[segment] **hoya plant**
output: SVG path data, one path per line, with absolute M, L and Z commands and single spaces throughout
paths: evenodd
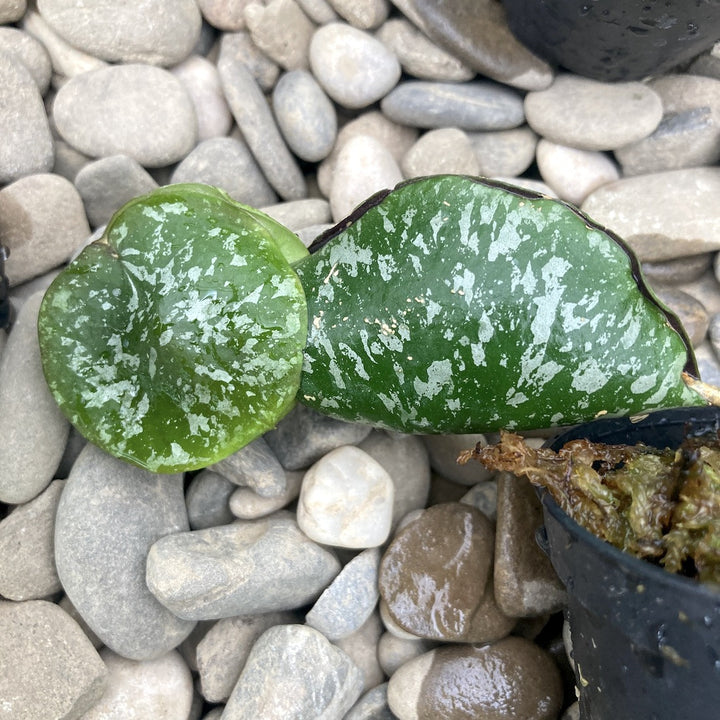
M 88 246 L 52 283 L 40 307 L 39 336 L 45 376 L 58 404 L 83 435 L 112 454 L 157 473 L 202 468 L 230 454 L 273 427 L 298 402 L 335 417 L 405 432 L 468 433 L 571 425 L 604 414 L 629 414 L 653 408 L 705 404 L 691 347 L 682 326 L 644 284 L 637 260 L 621 240 L 568 204 L 504 184 L 467 176 L 444 175 L 411 180 L 370 198 L 306 249 L 294 234 L 262 212 L 236 202 L 216 188 L 195 184 L 169 185 L 130 202 L 113 216 L 102 238 Z

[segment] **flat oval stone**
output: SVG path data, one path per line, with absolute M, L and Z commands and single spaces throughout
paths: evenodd
M 187 57 L 198 40 L 201 26 L 201 14 L 194 0 L 128 0 L 120 5 L 74 0 L 41 0 L 37 3 L 40 14 L 59 35 L 71 45 L 89 54 L 111 62 L 132 63 L 137 62 L 169 66 L 177 63 Z
M 468 133 L 480 167 L 479 171 L 484 177 L 517 176 L 525 172 L 535 159 L 535 152 L 539 136 L 527 125 L 517 128 L 505 130 Z
M 523 101 L 518 92 L 510 88 L 491 81 L 477 80 L 459 84 L 409 80 L 401 83 L 381 100 L 381 109 L 393 122 L 423 128 L 456 127 L 465 130 L 493 130 L 517 127 L 524 122 Z
M 245 66 L 263 92 L 270 92 L 274 86 L 280 74 L 280 67 L 263 53 L 252 40 L 248 31 L 223 33 L 219 41 L 218 65 L 221 59 L 225 63 L 231 64 L 238 62 Z
M 285 471 L 285 489 L 281 494 L 270 497 L 264 497 L 249 488 L 236 488 L 229 500 L 229 508 L 233 516 L 245 520 L 252 520 L 268 516 L 292 503 L 299 495 L 301 485 L 304 472 L 300 471 Z
M 401 163 L 401 167 L 406 178 L 418 177 L 426 175 L 451 173 L 455 174 L 478 175 L 480 166 L 469 137 L 466 133 L 457 128 L 441 128 L 426 132 L 418 140 L 406 153 Z
M 89 156 L 98 157 L 119 154 L 129 155 L 145 167 L 161 167 L 177 161 L 186 155 L 195 144 L 197 133 L 197 122 L 193 105 L 185 89 L 177 78 L 166 70 L 148 65 L 132 64 L 111 66 L 72 77 L 58 92 L 53 107 L 53 116 L 58 132 L 69 144 Z
M 556 143 L 587 150 L 613 150 L 646 137 L 656 129 L 662 119 L 663 111 L 662 102 L 658 94 L 641 82 L 606 83 L 568 74 L 563 74 L 556 77 L 552 85 L 545 90 L 531 92 L 525 97 L 524 106 L 528 124 L 540 135 Z
M 286 489 L 285 471 L 275 455 L 265 440 L 260 436 L 229 456 L 210 466 L 212 470 L 218 472 L 237 485 L 249 487 L 260 496 L 270 498 L 282 495 Z
M 41 95 L 45 94 L 49 86 L 52 73 L 52 65 L 47 51 L 41 42 L 30 34 L 14 27 L 0 27 L 0 52 L 7 54 L 20 61 L 32 76 Z
M 148 589 L 145 579 L 146 558 L 151 545 L 160 537 L 185 530 L 188 526 L 181 475 L 155 475 L 117 459 L 88 444 L 75 462 L 58 507 L 55 530 L 55 557 L 58 574 L 66 592 L 78 612 L 105 644 L 123 657 L 139 660 L 159 657 L 178 645 L 191 631 L 196 623 L 180 619 L 160 604 Z

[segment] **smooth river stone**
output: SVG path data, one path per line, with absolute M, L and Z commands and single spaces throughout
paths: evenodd
M 286 484 L 285 471 L 275 455 L 265 440 L 259 437 L 225 458 L 210 466 L 210 469 L 223 475 L 236 485 L 250 488 L 260 496 L 269 498 L 280 496 L 285 492 Z
M 128 659 L 143 660 L 159 657 L 178 645 L 189 635 L 196 624 L 176 617 L 153 596 L 145 582 L 146 557 L 152 544 L 160 537 L 187 530 L 188 524 L 184 501 L 182 475 L 157 475 L 123 462 L 88 444 L 74 464 L 58 507 L 55 530 L 55 557 L 58 574 L 68 596 L 80 615 L 106 646 Z
M 529 126 L 525 125 L 520 127 L 506 130 L 468 133 L 480 166 L 480 174 L 486 177 L 495 177 L 504 176 L 511 177 L 520 175 L 527 170 L 535 158 L 535 152 L 538 141 L 538 136 Z
M 0 27 L 0 53 L 4 53 L 16 59 L 28 70 L 36 84 L 41 95 L 45 94 L 49 86 L 52 73 L 52 65 L 47 51 L 41 42 L 30 34 L 14 27 Z M 13 148 L 16 152 L 20 148 Z
M 193 104 L 181 82 L 171 73 L 161 68 L 140 64 L 110 66 L 75 76 L 59 89 L 53 105 L 53 116 L 59 135 L 80 152 L 93 157 L 124 154 L 133 158 L 145 167 L 162 167 L 178 161 L 193 148 L 197 135 L 197 121 Z
M 597 222 L 611 229 L 628 242 L 642 261 L 659 261 L 700 254 L 720 249 L 720 207 L 717 202 L 720 195 L 720 167 L 703 167 L 677 170 L 621 179 L 598 188 L 585 199 L 581 209 Z
M 476 176 L 480 171 L 480 166 L 468 134 L 457 128 L 439 128 L 423 134 L 404 156 L 401 165 L 405 177 L 409 178 L 435 174 L 460 174 Z

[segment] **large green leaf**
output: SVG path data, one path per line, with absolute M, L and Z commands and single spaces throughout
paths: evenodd
M 165 187 L 129 203 L 112 218 L 102 239 L 88 246 L 52 283 L 40 307 L 39 334 L 45 377 L 59 405 L 82 434 L 112 454 L 153 471 L 168 472 L 203 467 L 229 454 L 270 428 L 291 408 L 297 391 L 308 317 L 302 288 L 288 261 L 308 254 L 296 236 L 264 214 L 236 203 L 216 188 L 189 184 Z
M 410 432 L 479 432 L 507 428 L 526 429 L 571 424 L 602 414 L 625 414 L 655 407 L 705 403 L 681 380 L 683 370 L 698 374 L 689 344 L 677 320 L 662 307 L 641 280 L 638 264 L 621 241 L 566 204 L 508 186 L 460 176 L 438 176 L 408 182 L 371 199 L 325 237 L 326 245 L 295 265 L 308 300 L 309 332 L 299 400 L 327 414 Z

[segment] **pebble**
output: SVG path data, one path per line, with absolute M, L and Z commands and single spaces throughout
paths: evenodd
M 81 718 L 101 698 L 107 681 L 107 670 L 97 652 L 76 622 L 63 609 L 42 599 L 16 603 L 0 600 L 0 667 L 4 668 L 0 676 L 0 720 L 28 720 L 38 718 Z
M 218 59 L 223 58 L 226 63 L 241 63 L 250 73 L 260 87 L 265 92 L 270 92 L 274 86 L 280 74 L 280 67 L 263 53 L 255 44 L 247 31 L 232 33 L 223 33 L 218 44 Z
M 177 165 L 172 174 L 171 181 L 175 183 L 188 182 L 209 184 L 224 190 L 236 201 L 255 207 L 275 202 L 278 196 L 266 179 L 256 160 L 244 140 L 237 137 L 214 137 L 201 142 Z
M 326 588 L 305 616 L 305 623 L 321 632 L 331 641 L 339 640 L 357 631 L 369 618 L 376 606 L 379 598 L 377 586 L 380 552 L 376 547 L 361 552 L 346 564 L 330 585 Z
M 526 125 L 520 127 L 507 130 L 468 133 L 475 154 L 479 163 L 479 174 L 488 177 L 506 176 L 510 177 L 520 175 L 528 169 L 534 160 L 538 137 L 534 131 Z
M 660 96 L 646 85 L 639 82 L 625 82 L 607 83 L 569 74 L 563 74 L 556 77 L 552 85 L 546 90 L 531 92 L 525 97 L 524 106 L 528 124 L 541 136 L 556 143 L 591 151 L 613 150 L 645 138 L 657 128 L 662 118 L 663 108 Z
M 473 506 L 479 510 L 492 521 L 495 522 L 497 517 L 498 484 L 496 478 L 491 478 L 478 483 L 468 490 L 459 500 L 459 502 Z
M 708 271 L 695 281 L 684 283 L 678 287 L 697 298 L 702 298 L 703 305 L 711 316 L 720 311 L 720 284 L 717 277 L 717 271 Z M 714 265 L 717 269 L 717 258 Z
M 20 19 L 26 11 L 27 4 L 26 0 L 0 0 L 0 23 L 13 23 Z
M 526 639 L 515 637 L 509 637 L 492 644 L 480 645 L 451 645 L 435 649 L 405 664 L 390 678 L 388 686 L 388 705 L 399 720 L 416 720 L 433 717 L 468 718 L 484 718 L 488 720 L 512 720 L 517 717 L 535 720 L 556 720 L 562 707 L 563 695 L 561 676 L 552 658 L 544 651 Z M 452 714 L 448 714 L 448 688 L 452 688 Z
M 233 52 L 233 46 L 226 47 L 223 43 L 218 60 L 218 68 L 224 93 L 232 113 L 245 141 L 270 184 L 281 197 L 286 200 L 303 198 L 307 191 L 304 177 L 296 161 L 291 154 L 281 135 L 264 95 L 260 87 L 248 68 Z M 273 201 L 267 201 L 261 204 L 268 204 Z
M 720 364 L 719 360 L 720 356 L 718 343 L 716 339 L 711 343 L 704 343 L 694 348 L 695 355 L 701 378 L 706 382 L 716 386 L 720 385 Z
M 234 32 L 245 28 L 244 8 L 254 0 L 195 0 L 206 22 L 212 26 L 220 30 Z
M 197 137 L 200 142 L 210 138 L 226 136 L 231 130 L 233 119 L 231 113 L 223 94 L 219 76 L 216 66 L 206 58 L 198 55 L 192 55 L 181 63 L 173 67 L 171 71 L 182 83 L 193 104 L 197 120 Z
M 366 107 L 381 99 L 397 84 L 401 74 L 401 67 L 397 58 L 382 42 L 366 32 L 341 22 L 333 22 L 318 28 L 313 35 L 309 50 L 310 66 L 316 79 L 331 98 L 344 108 L 357 109 Z
M 387 682 L 379 684 L 365 693 L 344 717 L 344 720 L 395 720 L 387 701 Z
M 479 463 L 469 463 L 462 465 L 457 462 L 458 455 L 467 450 L 471 450 L 479 443 L 485 445 L 494 441 L 481 434 L 469 434 L 441 435 L 423 435 L 423 441 L 428 451 L 431 467 L 440 475 L 453 482 L 468 486 L 472 486 L 491 477 L 492 473 Z
M 319 25 L 325 24 L 339 20 L 339 17 L 333 8 L 327 0 L 297 0 L 298 4 L 309 18 Z
M 208 702 L 217 703 L 227 701 L 231 694 L 255 642 L 266 630 L 277 625 L 296 623 L 297 617 L 289 612 L 272 612 L 256 615 L 247 615 L 222 619 L 214 623 L 197 645 L 197 667 L 202 695 Z
M 415 637 L 400 638 L 392 632 L 387 631 L 379 638 L 377 650 L 378 660 L 384 672 L 388 677 L 392 676 L 397 669 L 410 660 L 423 654 L 437 646 L 438 642 Z
M 219 473 L 238 486 L 248 487 L 262 497 L 273 498 L 282 495 L 286 490 L 286 482 L 285 471 L 268 444 L 261 436 L 254 440 L 239 450 L 209 467 Z
M 666 305 L 678 316 L 690 339 L 692 345 L 696 346 L 703 342 L 708 330 L 710 320 L 707 311 L 702 302 L 686 292 L 676 287 L 658 287 L 653 289 L 660 301 Z
M 125 720 L 146 720 L 150 718 L 161 718 L 165 720 L 187 720 L 192 703 L 193 685 L 191 673 L 179 653 L 174 649 L 158 658 L 139 661 L 124 658 L 107 648 L 102 648 L 100 655 L 108 671 L 106 689 L 98 703 L 82 716 L 82 720 L 108 720 L 121 717 Z
M 187 488 L 185 497 L 190 529 L 197 530 L 228 524 L 233 521 L 234 516 L 229 507 L 229 500 L 234 491 L 238 489 L 236 485 L 220 474 L 205 468 L 192 478 Z
M 363 689 L 363 681 L 360 671 L 343 651 L 331 644 L 322 634 L 310 627 L 301 625 L 280 625 L 268 629 L 255 643 L 223 713 L 223 720 L 243 720 L 261 717 L 265 720 L 278 720 L 310 718 L 342 718 L 359 697 Z
M 28 502 L 40 494 L 50 483 L 62 457 L 69 431 L 69 424 L 53 399 L 43 376 L 37 332 L 37 317 L 42 296 L 40 291 L 25 302 L 19 312 L 3 353 L 0 364 L 0 437 L 4 439 L 0 445 L 0 503 L 19 504 Z
M 276 515 L 269 518 L 253 521 L 237 521 L 229 525 L 167 535 L 154 543 L 147 556 L 147 586 L 157 599 L 176 616 L 188 620 L 203 620 L 298 608 L 313 601 L 339 572 L 340 564 L 332 553 L 313 542 L 299 530 L 293 517 Z
M 406 178 L 417 177 L 434 174 L 460 174 L 476 176 L 480 174 L 480 166 L 468 134 L 457 128 L 441 128 L 425 132 L 408 151 L 401 161 L 401 168 Z
M 229 509 L 233 516 L 245 520 L 252 520 L 267 516 L 285 507 L 298 498 L 304 473 L 304 471 L 285 471 L 285 490 L 280 494 L 269 497 L 263 497 L 250 488 L 236 487 L 229 500 Z
M 363 681 L 362 683 L 363 689 L 374 687 L 385 680 L 384 674 L 377 658 L 377 646 L 384 629 L 378 613 L 372 613 L 363 625 L 353 633 L 335 641 L 335 645 L 347 654 L 356 666 L 360 669 Z
M 300 529 L 310 538 L 316 542 L 333 546 L 357 549 L 375 547 L 384 543 L 390 532 L 392 521 L 394 487 L 391 477 L 382 466 L 369 455 L 356 447 L 348 445 L 331 451 L 318 460 L 305 474 L 302 484 L 298 503 L 297 520 Z
M 330 6 L 345 20 L 354 27 L 364 30 L 369 30 L 377 28 L 387 19 L 390 11 L 390 4 L 388 0 L 329 0 Z
M 41 95 L 36 83 L 30 72 L 16 56 L 0 51 L 0 131 L 4 140 L 0 147 L 0 184 L 10 183 L 24 176 L 49 171 L 52 167 L 54 160 L 53 142 Z
M 54 175 L 58 175 L 67 179 L 73 183 L 79 170 L 93 160 L 78 151 L 61 139 L 57 138 L 54 140 L 55 146 L 55 160 L 52 171 Z
M 307 227 L 295 232 L 306 248 L 309 248 L 318 237 L 323 233 L 333 227 L 333 223 L 325 223 Z
M 456 0 L 452 2 L 437 2 L 433 0 L 410 0 L 409 4 L 422 21 L 422 28 L 433 40 L 478 72 L 487 77 L 524 90 L 542 90 L 552 82 L 553 73 L 549 65 L 532 53 L 514 37 L 508 25 L 503 7 L 493 0 Z
M 305 70 L 294 70 L 281 76 L 274 89 L 272 97 L 273 109 L 281 132 L 291 150 L 301 159 L 310 162 L 318 162 L 329 154 L 335 142 L 337 133 L 337 119 L 334 106 L 313 76 Z
M 697 255 L 658 262 L 647 262 L 642 264 L 643 275 L 654 286 L 658 284 L 674 284 L 691 282 L 700 278 L 713 265 L 713 253 L 706 253 Z
M 199 37 L 201 25 L 201 15 L 194 0 L 128 0 L 119 7 L 108 6 L 101 3 L 79 3 L 74 0 L 42 0 L 38 6 L 41 16 L 65 41 L 84 52 L 110 62 L 131 63 L 144 63 L 169 66 L 180 62 L 190 54 Z
M 45 94 L 49 87 L 52 71 L 51 61 L 46 49 L 41 42 L 28 33 L 13 27 L 0 27 L 0 52 L 10 56 L 21 63 L 29 72 L 36 84 L 41 95 Z
M 381 560 L 379 579 L 379 591 L 393 620 L 405 630 L 419 637 L 450 642 L 491 642 L 507 635 L 514 625 L 514 620 L 503 615 L 495 605 L 490 580 L 495 538 L 492 524 L 478 509 L 458 503 L 445 503 L 429 507 L 417 518 L 397 531 Z
M 536 160 L 541 177 L 559 198 L 579 206 L 592 191 L 603 185 L 619 179 L 620 174 L 617 166 L 609 156 L 602 152 L 585 150 L 558 144 L 543 138 L 537 143 Z
M 458 59 L 434 43 L 410 22 L 403 17 L 389 19 L 379 28 L 376 37 L 387 46 L 398 59 L 405 73 L 419 79 L 446 82 L 461 82 L 469 80 L 475 76 L 475 72 Z
M 585 199 L 581 209 L 597 222 L 613 230 L 631 245 L 641 261 L 658 261 L 698 254 L 720 249 L 720 236 L 717 231 L 718 225 L 717 201 L 720 191 L 720 167 L 704 167 L 669 171 L 621 179 L 598 188 Z
M 665 114 L 675 114 L 690 110 L 706 107 L 710 109 L 715 120 L 716 131 L 720 132 L 718 128 L 720 121 L 720 79 L 696 75 L 676 73 L 664 75 L 653 79 L 648 82 L 648 86 L 660 96 Z
M 351 138 L 344 143 L 335 163 L 329 197 L 333 221 L 337 222 L 349 215 L 357 206 L 376 192 L 393 187 L 403 180 L 403 175 L 397 163 L 385 146 L 369 135 L 358 135 Z
M 56 479 L 36 498 L 18 507 L 0 522 L 0 595 L 9 600 L 19 601 L 48 598 L 62 589 L 55 567 L 53 538 L 55 513 L 65 481 Z
M 381 109 L 389 118 L 397 123 L 423 128 L 457 127 L 464 130 L 475 131 L 507 129 L 519 126 L 524 122 L 523 102 L 519 93 L 511 88 L 487 80 L 476 80 L 464 83 L 445 83 L 416 80 L 405 80 L 381 100 Z
M 88 444 L 76 461 L 65 486 L 56 515 L 55 540 L 55 558 L 58 574 L 66 593 L 79 613 L 106 646 L 128 659 L 143 660 L 159 657 L 178 645 L 193 629 L 194 623 L 176 617 L 158 602 L 148 589 L 145 579 L 146 558 L 151 545 L 160 537 L 188 529 L 181 475 L 156 475 L 123 462 Z
M 150 192 L 159 186 L 149 173 L 134 159 L 126 155 L 112 155 L 87 164 L 79 170 L 74 179 L 74 184 L 82 199 L 87 217 L 92 227 L 96 228 L 107 223 L 116 210 L 132 199 Z
M 261 210 L 293 232 L 312 226 L 328 223 L 331 218 L 329 202 L 322 198 L 308 198 L 308 199 L 292 201 L 269 206 L 262 206 Z
M 161 167 L 180 160 L 193 148 L 197 135 L 197 123 L 193 104 L 180 81 L 167 70 L 143 64 L 111 66 L 74 76 L 58 90 L 53 107 L 53 118 L 60 136 L 79 151 L 94 157 L 122 154 L 128 155 L 145 167 Z

